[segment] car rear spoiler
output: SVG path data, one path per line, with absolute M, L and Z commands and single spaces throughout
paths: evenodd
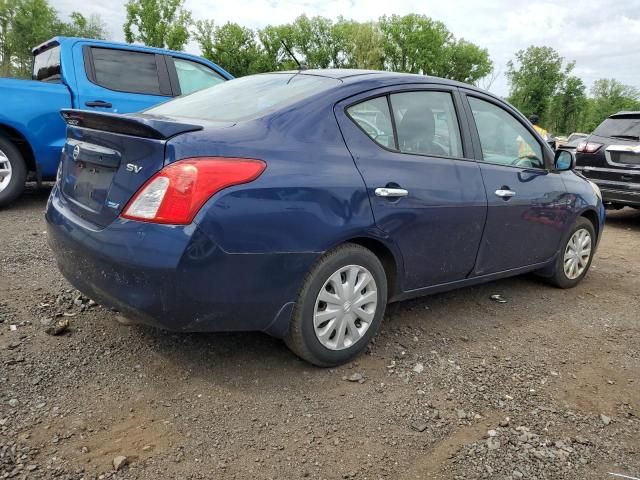
M 103 113 L 71 109 L 62 109 L 61 114 L 67 125 L 71 126 L 115 133 L 151 139 L 165 140 L 179 134 L 202 130 L 204 126 L 185 123 L 178 121 L 143 116 L 139 114 L 125 115 L 110 113 Z

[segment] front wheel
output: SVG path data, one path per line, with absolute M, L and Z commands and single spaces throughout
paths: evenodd
M 595 231 L 592 223 L 584 217 L 579 217 L 574 224 L 563 242 L 562 247 L 558 255 L 553 276 L 549 279 L 551 283 L 561 288 L 571 288 L 575 286 L 583 279 L 590 267 L 593 257 L 595 251 L 596 241 Z
M 328 367 L 343 364 L 355 358 L 367 345 L 378 329 L 385 311 L 387 299 L 387 283 L 384 269 L 378 258 L 369 250 L 357 244 L 345 244 L 325 254 L 315 265 L 306 277 L 295 306 L 288 334 L 285 338 L 286 343 L 291 350 L 303 359 L 317 366 Z
M 14 144 L 4 137 L 0 136 L 0 207 L 7 206 L 17 198 L 23 191 L 27 173 L 26 166 L 23 158 L 19 151 Z

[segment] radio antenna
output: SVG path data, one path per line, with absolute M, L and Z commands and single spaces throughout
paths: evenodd
M 307 69 L 307 67 L 305 63 L 301 63 L 292 52 L 284 41 L 281 38 L 281 42 L 283 46 L 287 52 L 296 63 L 298 66 L 298 70 L 302 71 Z

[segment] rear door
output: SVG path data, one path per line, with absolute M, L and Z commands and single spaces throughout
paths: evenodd
M 457 280 L 464 279 L 473 268 L 486 216 L 486 198 L 478 164 L 474 161 L 468 129 L 464 128 L 457 89 L 441 86 L 416 85 L 386 89 L 353 97 L 337 105 L 336 112 L 346 143 L 366 184 L 376 223 L 400 249 L 404 263 L 403 289 L 407 291 Z
M 167 67 L 164 55 L 141 51 L 99 46 L 90 46 L 86 45 L 82 47 L 81 68 L 77 70 L 79 75 L 84 71 L 84 78 L 78 79 L 77 108 L 106 112 L 125 113 L 136 112 L 171 99 L 173 95 Z
M 544 148 L 541 140 L 525 122 L 495 99 L 475 92 L 467 92 L 465 96 L 471 119 L 475 126 L 472 130 L 478 152 L 488 203 L 488 215 L 474 274 L 482 275 L 505 271 L 540 263 L 549 259 L 556 253 L 567 224 L 570 220 L 566 190 L 560 175 L 546 168 Z

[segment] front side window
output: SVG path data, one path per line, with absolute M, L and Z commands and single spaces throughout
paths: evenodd
M 33 80 L 56 83 L 61 81 L 61 71 L 60 48 L 59 46 L 55 46 L 44 51 L 36 55 L 34 59 L 32 77 Z
M 544 168 L 542 148 L 533 135 L 517 120 L 505 110 L 489 102 L 472 97 L 468 97 L 480 140 L 484 162 L 527 168 Z
M 368 100 L 352 106 L 347 109 L 347 111 L 352 120 L 360 126 L 368 136 L 372 138 L 377 143 L 386 148 L 395 149 L 395 143 L 390 112 L 386 96 Z
M 399 150 L 404 153 L 454 157 L 463 157 L 463 153 L 459 127 L 453 101 L 450 93 L 433 91 L 420 91 L 391 94 L 391 101 L 397 132 Z
M 161 95 L 160 84 L 155 54 L 103 48 L 91 48 L 95 73 L 95 82 L 99 85 L 112 90 L 134 93 Z
M 194 92 L 217 84 L 226 80 L 223 77 L 208 67 L 198 63 L 178 58 L 174 58 L 174 63 L 182 95 L 186 95 Z

